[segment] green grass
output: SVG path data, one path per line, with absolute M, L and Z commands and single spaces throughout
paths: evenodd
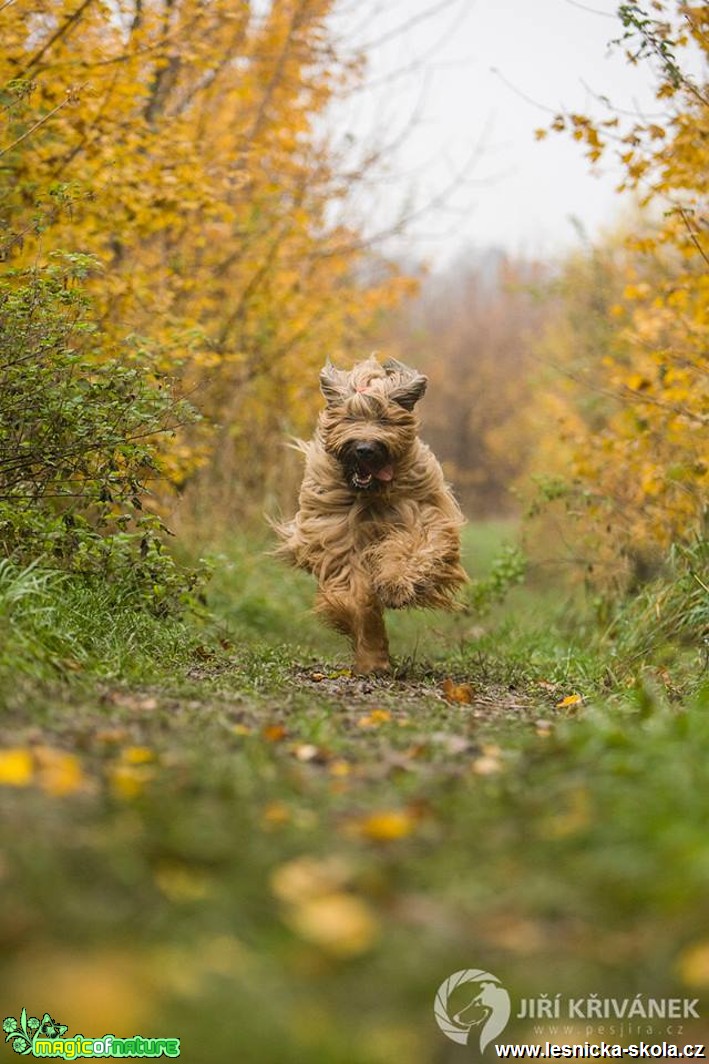
M 0 563 L 0 692 L 9 697 L 19 675 L 28 680 L 54 680 L 74 673 L 77 678 L 86 673 L 91 683 L 98 677 L 120 677 L 125 680 L 137 680 L 188 665 L 199 637 L 194 625 L 181 618 L 159 618 L 150 614 L 137 602 L 132 589 L 92 580 L 88 582 L 64 573 L 44 570 L 35 564 L 21 568 L 7 561 Z
M 157 622 L 112 593 L 88 592 L 34 572 L 8 577 L 0 618 L 5 638 L 1 689 L 9 708 L 0 729 L 1 872 L 5 898 L 0 914 L 2 997 L 7 1016 L 48 1011 L 73 1032 L 178 1035 L 188 1064 L 266 1061 L 275 1064 L 431 1064 L 476 1059 L 475 1050 L 448 1043 L 432 1020 L 438 984 L 462 967 L 495 972 L 514 997 L 699 997 L 706 1016 L 709 981 L 709 701 L 698 648 L 657 664 L 647 656 L 625 668 L 618 636 L 594 643 L 590 619 L 573 628 L 560 590 L 520 588 L 488 614 L 391 618 L 398 672 L 392 681 L 349 676 L 345 642 L 321 629 L 308 614 L 313 583 L 262 554 L 266 545 L 235 540 L 216 562 L 208 600 L 221 619 L 210 631 L 185 621 Z M 510 525 L 490 525 L 470 530 L 465 553 L 474 576 L 485 579 Z M 544 1041 L 537 1024 L 513 1021 L 508 1040 Z M 597 1023 L 574 1030 L 580 1040 L 601 1041 Z M 656 1020 L 653 1040 L 673 1040 Z

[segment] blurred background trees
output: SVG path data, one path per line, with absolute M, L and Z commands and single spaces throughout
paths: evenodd
M 471 515 L 512 514 L 548 501 L 563 512 L 564 537 L 586 574 L 619 586 L 641 582 L 655 572 L 670 544 L 692 542 L 703 533 L 707 502 L 707 337 L 709 296 L 706 199 L 709 156 L 706 84 L 690 71 L 707 55 L 708 9 L 683 2 L 621 5 L 619 30 L 630 61 L 654 63 L 658 110 L 651 120 L 624 118 L 604 106 L 602 116 L 558 113 L 550 126 L 577 139 L 592 166 L 608 152 L 618 156 L 638 207 L 623 231 L 556 262 L 516 261 L 496 250 L 468 252 L 434 275 L 398 262 L 361 226 L 343 223 L 352 191 L 365 186 L 377 152 L 355 166 L 328 124 L 329 107 L 360 85 L 366 60 L 332 31 L 338 0 L 281 0 L 260 4 L 182 0 L 71 0 L 47 6 L 19 0 L 3 8 L 0 252 L 6 264 L 5 308 L 24 285 L 67 315 L 67 292 L 82 300 L 82 313 L 54 348 L 66 373 L 75 355 L 96 387 L 107 364 L 141 370 L 141 388 L 189 402 L 199 414 L 147 427 L 138 468 L 126 476 L 133 492 L 108 498 L 88 476 L 86 513 L 115 502 L 112 520 L 128 521 L 123 503 L 133 498 L 166 514 L 165 498 L 179 494 L 183 519 L 202 535 L 291 503 L 300 470 L 283 445 L 288 435 L 310 433 L 319 403 L 315 374 L 327 356 L 346 364 L 377 347 L 421 367 L 431 378 L 424 429 Z M 42 439 L 36 421 L 17 424 L 17 406 L 3 410 L 16 438 Z M 57 253 L 81 257 L 82 269 L 56 274 Z M 110 457 L 111 475 L 119 479 L 126 470 Z M 17 381 L 16 360 L 2 369 Z M 38 316 L 25 333 L 36 340 Z

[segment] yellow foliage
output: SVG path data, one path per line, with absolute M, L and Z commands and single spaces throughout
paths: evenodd
M 56 3 L 43 15 L 27 0 L 20 0 L 4 9 L 0 78 L 7 129 L 0 140 L 6 174 L 2 213 L 16 222 L 0 239 L 3 252 L 27 263 L 57 247 L 95 254 L 105 271 L 92 281 L 106 341 L 145 337 L 158 354 L 161 372 L 177 377 L 206 417 L 199 430 L 164 451 L 163 470 L 174 484 L 184 485 L 216 450 L 230 498 L 239 505 L 245 491 L 263 496 L 266 474 L 275 465 L 282 481 L 280 441 L 285 431 L 302 432 L 312 417 L 313 376 L 328 354 L 358 355 L 377 314 L 405 293 L 407 283 L 385 262 L 366 281 L 360 265 L 368 255 L 359 234 L 333 221 L 332 206 L 347 195 L 347 182 L 322 131 L 322 116 L 335 95 L 347 90 L 359 76 L 360 58 L 339 56 L 327 22 L 334 0 L 275 0 L 264 14 L 230 0 L 119 0 L 113 5 Z
M 709 502 L 709 375 L 706 370 L 709 347 L 709 247 L 706 240 L 709 181 L 709 141 L 696 132 L 709 126 L 709 87 L 682 73 L 681 60 L 673 51 L 656 91 L 668 116 L 662 123 L 633 123 L 620 137 L 618 156 L 626 171 L 625 187 L 634 188 L 657 221 L 645 223 L 620 246 L 614 242 L 566 265 L 563 310 L 546 336 L 542 350 L 563 374 L 553 386 L 560 434 L 542 445 L 537 468 L 548 474 L 571 475 L 576 501 L 575 509 L 598 558 L 614 560 L 631 576 L 674 542 L 685 541 L 702 532 Z M 648 32 L 662 39 L 661 19 L 686 26 L 685 44 L 709 57 L 709 8 L 663 2 L 654 5 Z M 552 127 L 581 129 L 588 145 L 598 145 L 598 123 L 561 118 Z M 672 47 L 679 53 L 683 46 L 680 36 Z

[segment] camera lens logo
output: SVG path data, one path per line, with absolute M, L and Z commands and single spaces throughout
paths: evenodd
M 484 1052 L 485 1048 L 504 1030 L 510 1017 L 511 1005 L 509 995 L 495 975 L 478 969 L 466 969 L 452 974 L 437 990 L 434 1007 L 435 1019 L 442 1032 L 452 1041 L 466 1046 L 473 1027 L 478 1030 L 480 1053 Z M 467 1002 L 451 1016 L 449 1012 L 448 1003 L 454 991 L 459 987 L 468 983 L 472 984 Z

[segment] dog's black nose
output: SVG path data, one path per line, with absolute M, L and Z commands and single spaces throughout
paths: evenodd
M 363 462 L 371 461 L 379 457 L 381 449 L 376 444 L 369 442 L 363 441 L 355 444 L 353 450 L 353 454 L 356 460 Z

